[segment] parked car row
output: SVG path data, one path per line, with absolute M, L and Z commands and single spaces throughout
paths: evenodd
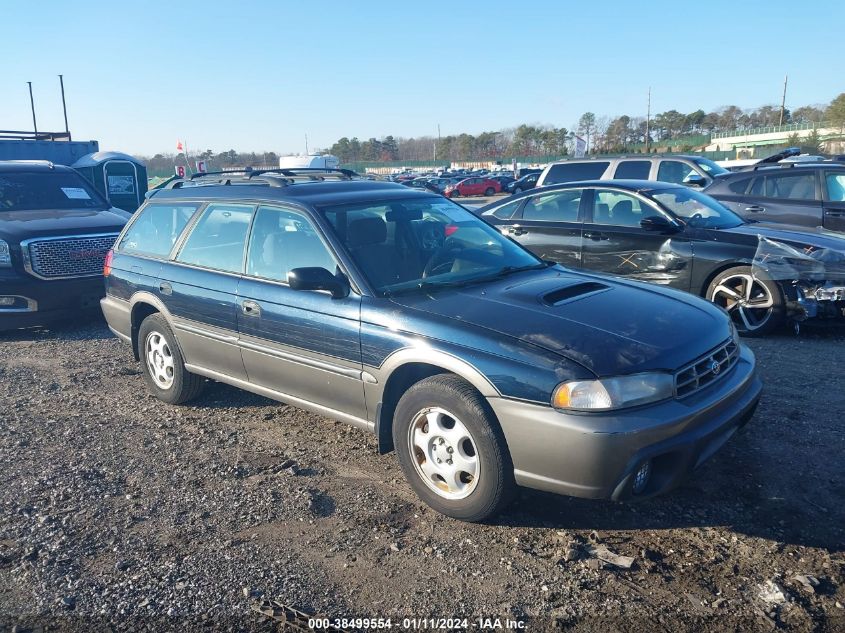
M 738 330 L 747 335 L 763 335 L 781 325 L 787 316 L 795 322 L 813 320 L 842 321 L 845 311 L 845 235 L 745 220 L 708 195 L 677 184 L 634 180 L 596 181 L 547 186 L 482 207 L 477 213 L 540 257 L 562 263 L 569 268 L 607 273 L 672 287 L 707 298 L 729 312 Z M 792 249 L 757 257 L 763 239 Z
M 788 319 L 840 321 L 845 313 L 845 235 L 745 220 L 696 187 L 689 174 L 710 173 L 701 163 L 674 158 L 649 159 L 649 177 L 669 173 L 662 161 L 679 162 L 688 173 L 678 182 L 630 179 L 584 180 L 539 186 L 492 203 L 475 214 L 447 198 L 500 191 L 500 181 L 486 177 L 462 178 L 445 186 L 443 195 L 396 183 L 358 179 L 345 170 L 255 170 L 172 180 L 133 215 L 113 209 L 77 173 L 47 164 L 0 164 L 0 309 L 0 328 L 20 327 L 71 313 L 98 299 L 111 331 L 127 343 L 141 364 L 148 387 L 162 401 L 176 405 L 198 397 L 208 377 L 342 420 L 375 434 L 380 452 L 396 451 L 403 471 L 420 498 L 440 512 L 465 520 L 482 520 L 503 509 L 518 485 L 589 498 L 629 499 L 659 494 L 677 485 L 752 417 L 762 388 L 751 353 L 738 335 L 761 335 Z M 793 200 L 801 182 L 780 182 L 779 177 L 811 170 L 814 189 L 826 211 L 843 187 L 836 166 L 765 168 L 731 175 L 712 172 L 714 182 L 749 179 L 731 195 L 774 192 L 773 200 Z M 633 169 L 619 160 L 607 162 L 602 175 Z M 550 164 L 536 179 L 570 177 Z M 566 162 L 580 170 L 596 161 Z

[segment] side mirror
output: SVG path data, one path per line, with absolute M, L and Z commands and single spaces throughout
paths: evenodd
M 325 268 L 317 267 L 301 267 L 290 270 L 288 274 L 288 283 L 291 289 L 296 290 L 322 290 L 329 291 L 332 297 L 336 299 L 347 297 L 349 293 L 349 287 L 345 280 L 341 277 L 334 275 Z
M 684 179 L 683 184 L 688 186 L 699 187 L 704 187 L 707 183 L 706 179 L 702 176 L 698 174 L 691 174 L 686 178 Z
M 642 229 L 658 232 L 673 233 L 680 231 L 680 227 L 663 216 L 649 216 L 644 218 L 639 222 Z

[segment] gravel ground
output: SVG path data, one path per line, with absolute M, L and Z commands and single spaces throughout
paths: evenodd
M 72 630 L 273 630 L 281 625 L 251 609 L 260 599 L 272 599 L 324 617 L 390 617 L 395 627 L 406 617 L 463 617 L 504 618 L 525 623 L 527 629 L 666 631 L 711 629 L 743 631 L 845 631 L 845 482 L 843 426 L 842 332 L 806 332 L 748 341 L 758 356 L 767 391 L 754 420 L 681 489 L 658 499 L 630 505 L 578 500 L 525 491 L 508 512 L 489 525 L 466 525 L 439 515 L 421 505 L 403 479 L 394 455 L 377 456 L 373 439 L 353 428 L 216 383 L 191 407 L 167 406 L 150 396 L 129 350 L 99 322 L 0 335 L 0 631 L 60 628 Z M 634 561 L 615 559 L 602 553 L 604 549 Z

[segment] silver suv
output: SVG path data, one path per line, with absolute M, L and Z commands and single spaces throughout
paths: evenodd
M 537 183 L 538 187 L 547 185 L 589 180 L 625 179 L 662 181 L 699 188 L 703 188 L 711 184 L 717 176 L 730 173 L 711 160 L 703 157 L 678 155 L 643 156 L 601 157 L 565 160 L 549 164 L 543 171 Z

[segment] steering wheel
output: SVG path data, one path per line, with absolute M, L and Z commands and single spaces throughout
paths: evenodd
M 438 274 L 449 271 L 453 265 L 463 247 L 454 243 L 446 242 L 434 253 L 426 264 L 422 274 L 422 279 Z

